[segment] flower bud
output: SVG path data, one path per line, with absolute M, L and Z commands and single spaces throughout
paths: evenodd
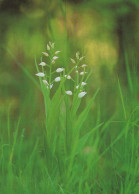
M 87 93 L 88 92 L 81 92 L 78 94 L 78 98 L 80 98 L 84 97 Z
M 42 72 L 38 72 L 40 73 L 34 74 L 39 77 L 44 77 L 46 75 Z
M 66 91 L 64 92 L 68 95 L 72 95 L 72 91 Z
M 42 62 L 38 65 L 42 66 L 46 66 L 46 63 L 44 62 Z

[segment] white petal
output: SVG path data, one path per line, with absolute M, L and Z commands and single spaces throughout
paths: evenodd
M 53 43 L 52 42 L 51 47 L 54 48 L 55 43 Z
M 52 43 L 51 42 L 50 40 L 49 43 L 50 47 Z
M 48 80 L 42 80 L 45 85 L 49 85 L 47 81 Z
M 54 60 L 59 59 L 57 58 L 59 57 L 55 56 L 51 59 Z
M 88 65 L 84 64 L 80 67 L 84 67 L 83 68 L 87 66 Z
M 51 85 L 47 86 L 48 89 L 52 89 L 53 85 L 52 83 Z
M 58 54 L 62 51 L 56 51 L 55 54 Z
M 56 77 L 55 80 L 55 82 L 58 82 L 62 79 L 60 77 Z
M 50 55 L 48 53 L 44 52 L 42 52 L 44 55 L 48 57 Z
M 68 95 L 72 95 L 72 91 L 66 91 L 64 92 Z
M 52 60 L 52 64 L 55 64 L 55 62 L 56 61 Z
M 84 86 L 88 84 L 86 82 L 82 82 L 81 85 Z
M 47 50 L 50 50 L 50 47 L 47 43 Z
M 42 66 L 46 66 L 46 63 L 44 62 L 42 62 L 38 65 Z
M 72 63 L 76 63 L 74 59 L 70 58 L 70 59 Z
M 69 74 L 68 76 L 66 75 L 64 76 L 68 79 L 71 79 L 71 76 Z
M 78 73 L 79 73 L 77 69 L 75 72 Z
M 82 86 L 84 86 L 88 84 L 86 82 L 82 82 L 81 85 Z M 79 85 L 77 85 L 76 88 L 77 90 L 79 87 Z
M 40 73 L 34 74 L 39 77 L 44 77 L 46 75 L 42 72 L 38 72 Z
M 79 59 L 79 55 L 80 55 L 79 51 L 77 52 L 76 53 L 76 58 Z
M 84 56 L 82 56 L 79 60 L 81 60 L 79 61 L 83 60 Z
M 56 71 L 57 73 L 65 71 L 64 70 L 64 68 L 58 68 Z
M 78 95 L 79 99 L 80 98 L 84 97 L 87 93 L 88 92 L 80 92 Z
M 52 83 L 50 86 L 50 90 L 53 86 L 53 85 Z
M 80 75 L 83 75 L 89 73 L 87 72 L 80 72 Z

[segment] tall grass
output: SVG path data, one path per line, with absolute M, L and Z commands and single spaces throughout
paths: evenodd
M 12 120 L 9 107 L 6 120 L 1 114 L 0 131 L 1 129 L 0 144 L 0 193 L 4 194 L 21 193 L 29 194 L 42 193 L 55 194 L 59 193 L 64 194 L 71 194 L 75 193 L 88 194 L 110 193 L 130 194 L 139 194 L 139 185 L 137 181 L 139 172 L 139 159 L 138 155 L 139 147 L 139 110 L 137 94 L 137 75 L 129 68 L 128 57 L 126 54 L 127 65 L 128 90 L 123 87 L 118 77 L 116 84 L 117 96 L 114 98 L 117 103 L 115 112 L 109 119 L 107 116 L 102 120 L 101 114 L 106 112 L 96 98 L 103 100 L 105 99 L 99 89 L 95 91 L 93 96 L 87 96 L 81 99 L 78 98 L 78 92 L 74 92 L 73 97 L 65 94 L 65 86 L 66 79 L 62 80 L 54 93 L 44 85 L 40 77 L 40 88 L 30 73 L 22 67 L 22 69 L 27 76 L 37 86 L 36 89 L 42 92 L 44 103 L 44 116 L 41 124 L 34 120 L 30 122 L 29 133 L 25 125 L 27 118 L 22 111 L 17 122 Z M 25 104 L 27 109 L 31 103 L 31 100 Z M 38 63 L 36 59 L 36 67 L 39 72 Z M 30 108 L 28 111 L 32 111 Z

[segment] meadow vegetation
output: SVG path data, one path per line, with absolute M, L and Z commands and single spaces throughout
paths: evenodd
M 115 20 L 110 17 L 111 12 L 106 15 L 107 9 L 104 15 L 100 14 L 99 4 L 95 7 L 92 3 L 75 5 L 62 3 L 62 1 L 54 1 L 45 12 L 44 4 L 39 4 L 34 0 L 33 11 L 28 7 L 21 5 L 22 14 L 17 13 L 11 17 L 8 12 L 0 13 L 3 18 L 6 18 L 6 24 L 0 18 L 0 22 L 5 30 L 6 34 L 0 29 L 2 40 L 1 50 L 0 75 L 0 193 L 5 194 L 96 194 L 139 194 L 139 94 L 138 61 L 137 50 L 124 40 L 122 54 L 119 55 L 118 35 L 112 32 Z M 74 23 L 75 18 L 80 21 Z M 106 30 L 101 31 L 102 27 Z M 83 15 L 80 18 L 81 11 Z M 111 23 L 106 25 L 107 21 Z

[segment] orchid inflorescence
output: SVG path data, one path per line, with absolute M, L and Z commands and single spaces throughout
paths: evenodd
M 80 62 L 84 59 L 84 55 L 80 57 L 80 53 L 78 52 L 76 52 L 75 59 L 72 58 L 70 59 L 72 63 L 74 66 L 70 72 L 70 73 L 66 73 L 66 71 L 64 67 L 61 67 L 57 68 L 53 73 L 52 70 L 53 69 L 57 59 L 59 58 L 58 55 L 61 51 L 55 50 L 55 43 L 53 43 L 49 41 L 49 42 L 47 45 L 47 52 L 42 52 L 42 53 L 45 57 L 49 58 L 49 62 L 47 65 L 46 62 L 42 62 L 38 65 L 42 67 L 42 71 L 37 73 L 36 76 L 37 76 L 43 79 L 41 80 L 48 90 L 50 90 L 52 89 L 55 82 L 59 82 L 63 80 L 70 80 L 74 82 L 75 83 L 74 88 L 74 92 L 78 91 L 78 98 L 80 98 L 84 97 L 87 93 L 84 88 L 87 84 L 85 80 L 85 75 L 89 72 L 86 72 L 86 69 L 87 65 L 85 64 L 80 65 Z M 73 92 L 70 90 L 65 90 L 65 94 L 70 95 L 68 96 L 73 95 Z M 75 73 L 75 81 L 70 74 L 71 72 L 72 74 L 73 70 Z M 52 76 L 54 73 L 60 75 L 56 76 L 52 81 Z M 47 66 L 50 69 L 48 70 L 47 71 Z

